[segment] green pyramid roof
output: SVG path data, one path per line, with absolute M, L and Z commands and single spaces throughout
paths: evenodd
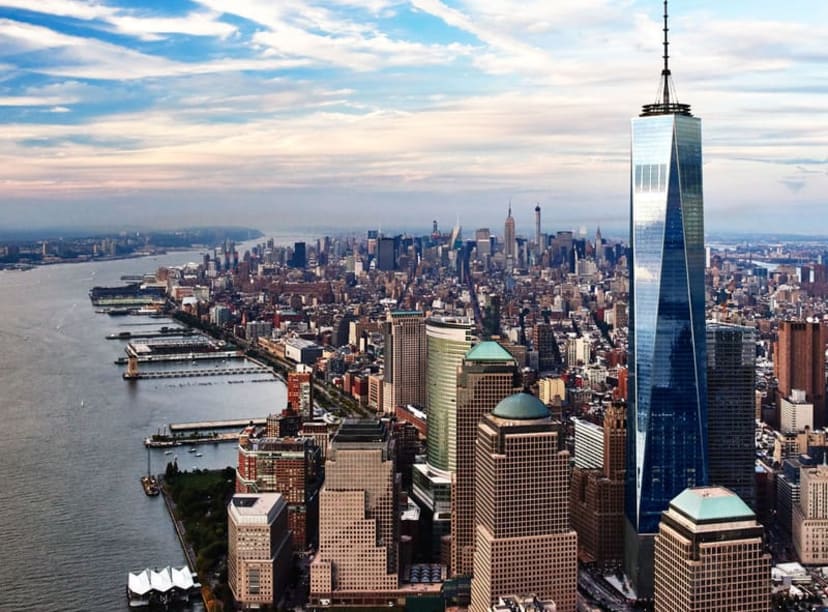
M 536 397 L 530 393 L 526 392 L 522 392 L 507 397 L 497 404 L 492 413 L 494 416 L 511 420 L 533 420 L 547 418 L 550 416 L 548 408 Z
M 498 343 L 493 341 L 484 341 L 473 347 L 465 356 L 465 360 L 470 361 L 483 361 L 490 362 L 513 361 L 514 357 Z
M 670 505 L 683 514 L 698 523 L 755 519 L 755 514 L 737 494 L 723 487 L 712 486 L 686 489 L 671 501 Z

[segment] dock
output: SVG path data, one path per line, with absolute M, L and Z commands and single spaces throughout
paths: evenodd
M 172 448 L 180 446 L 192 446 L 210 443 L 215 443 L 238 442 L 239 438 L 239 433 L 235 430 L 234 432 L 218 433 L 214 435 L 200 435 L 200 437 L 191 437 L 184 435 L 165 436 L 160 439 L 153 439 L 153 437 L 147 437 L 144 441 L 144 446 L 152 448 Z
M 186 328 L 169 328 L 165 331 L 149 332 L 135 332 L 125 331 L 106 335 L 106 339 L 112 340 L 148 339 L 181 336 L 189 336 L 197 334 L 192 329 Z
M 196 422 L 174 423 L 169 424 L 169 430 L 172 432 L 206 430 L 225 429 L 231 428 L 240 429 L 245 427 L 252 423 L 253 425 L 262 426 L 266 425 L 266 418 L 247 418 L 245 419 L 225 420 Z
M 272 372 L 257 366 L 255 367 L 246 366 L 244 367 L 236 367 L 188 370 L 179 370 L 140 372 L 133 373 L 125 372 L 123 378 L 129 380 L 160 379 L 196 377 L 221 376 L 256 374 L 268 374 L 272 375 Z
M 137 356 L 138 363 L 176 362 L 177 361 L 213 360 L 236 359 L 243 358 L 244 354 L 240 351 L 217 351 L 219 352 L 201 353 L 177 353 L 171 354 L 141 355 Z M 129 360 L 126 356 L 114 360 L 115 365 L 127 365 Z

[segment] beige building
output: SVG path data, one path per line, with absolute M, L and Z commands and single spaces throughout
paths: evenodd
M 384 413 L 393 414 L 396 407 L 411 404 L 423 408 L 426 404 L 426 391 L 427 343 L 425 328 L 425 321 L 423 313 L 415 311 L 395 311 L 388 314 L 387 320 L 383 323 L 384 341 L 384 362 L 382 404 Z
M 281 600 L 286 584 L 291 561 L 291 540 L 288 525 L 288 508 L 284 497 L 278 493 L 263 493 L 259 494 L 235 494 L 228 505 L 228 582 L 235 599 L 242 608 L 249 609 L 276 605 Z
M 573 612 L 576 608 L 577 574 L 577 534 L 570 528 L 568 506 L 568 453 L 558 451 L 558 424 L 553 422 L 545 405 L 530 393 L 519 393 L 503 399 L 478 425 L 475 465 L 476 482 L 475 501 L 476 531 L 470 611 L 485 612 L 501 597 L 510 594 L 520 596 L 531 594 L 544 601 L 554 601 L 559 612 Z
M 465 355 L 457 379 L 456 442 L 456 470 L 452 479 L 451 512 L 451 573 L 455 575 L 471 575 L 473 568 L 475 525 L 475 444 L 479 420 L 503 399 L 520 391 L 520 379 L 516 362 L 512 355 L 496 342 L 486 341 L 478 344 Z
M 814 429 L 814 404 L 806 401 L 806 395 L 804 390 L 793 389 L 789 398 L 780 398 L 780 426 L 782 433 L 796 433 L 802 431 Z
M 763 527 L 758 523 L 752 510 L 731 490 L 715 487 L 688 488 L 672 500 L 667 511 L 663 513 L 655 543 L 655 610 L 666 612 L 766 612 L 770 607 L 770 556 L 764 552 Z
M 800 496 L 798 504 L 794 505 L 792 525 L 793 542 L 801 564 L 828 564 L 828 466 L 822 465 L 814 467 L 801 467 L 800 472 Z
M 539 397 L 542 402 L 548 405 L 560 405 L 561 401 L 566 400 L 566 390 L 564 381 L 559 377 L 549 377 L 538 380 L 539 392 Z
M 345 420 L 330 442 L 326 464 L 326 480 L 320 495 L 319 550 L 310 567 L 310 596 L 312 604 L 367 603 L 375 593 L 395 591 L 398 587 L 398 566 L 397 545 L 399 532 L 398 481 L 394 466 L 394 449 L 392 439 L 385 423 L 377 420 Z

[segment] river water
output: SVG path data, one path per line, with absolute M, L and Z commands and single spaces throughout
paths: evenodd
M 154 329 L 130 324 L 153 321 L 145 317 L 112 317 L 95 313 L 86 293 L 94 285 L 117 285 L 121 275 L 154 271 L 158 266 L 200 261 L 200 252 L 184 252 L 149 258 L 41 267 L 26 272 L 0 271 L 0 483 L 0 610 L 128 610 L 125 590 L 127 571 L 186 563 L 162 500 L 144 496 L 138 477 L 147 470 L 147 453 L 142 444 L 143 438 L 171 422 L 263 417 L 286 404 L 286 389 L 281 382 L 250 383 L 261 375 L 125 382 L 113 360 L 123 355 L 123 342 L 104 339 L 107 333 Z M 201 459 L 181 448 L 175 450 L 181 469 L 225 467 L 236 462 L 233 443 L 200 446 Z M 153 472 L 161 472 L 171 456 L 160 449 L 151 452 Z M 245 380 L 247 384 L 227 384 L 227 380 Z

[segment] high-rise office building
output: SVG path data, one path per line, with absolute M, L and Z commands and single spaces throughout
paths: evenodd
M 317 605 L 324 599 L 335 605 L 367 603 L 375 594 L 397 590 L 398 584 L 399 490 L 395 470 L 394 447 L 388 427 L 383 421 L 366 420 L 345 420 L 330 442 L 326 464 L 325 484 L 320 495 L 320 520 L 319 549 L 310 567 L 310 601 Z
M 805 391 L 807 401 L 814 405 L 814 426 L 819 428 L 827 426 L 825 394 L 825 348 L 828 337 L 828 328 L 817 321 L 785 321 L 780 324 L 774 355 L 774 364 L 775 374 L 778 380 L 778 401 L 791 396 L 794 389 L 800 389 Z
M 306 247 L 306 242 L 296 242 L 294 245 L 293 255 L 290 264 L 291 267 L 302 269 L 305 268 L 307 262 Z
M 576 608 L 577 574 L 577 534 L 570 528 L 568 508 L 568 451 L 558 451 L 558 424 L 553 422 L 545 405 L 529 393 L 519 393 L 505 398 L 479 423 L 476 447 L 475 519 L 476 530 L 470 611 L 487 612 L 500 596 L 512 594 L 533 594 L 542 600 L 555 602 L 558 612 L 573 612 Z
M 661 515 L 673 498 L 688 487 L 708 483 L 706 418 L 707 403 L 701 121 L 690 113 L 690 106 L 676 101 L 668 63 L 666 2 L 665 7 L 664 69 L 658 102 L 644 106 L 640 117 L 632 120 L 629 375 L 625 509 L 625 569 L 640 597 L 652 594 L 653 540 Z
M 515 221 L 512 216 L 511 203 L 509 205 L 508 214 L 504 224 L 504 235 L 503 239 L 504 243 L 504 255 L 508 258 L 514 259 L 516 256 L 516 244 Z
M 479 420 L 502 400 L 520 391 L 521 385 L 517 363 L 512 355 L 496 342 L 485 341 L 478 344 L 465 355 L 457 378 L 456 467 L 452 481 L 451 502 L 451 570 L 454 575 L 470 575 L 473 569 L 475 526 L 475 445 Z
M 283 598 L 287 583 L 291 560 L 291 541 L 288 519 L 287 505 L 283 496 L 278 493 L 263 493 L 259 494 L 235 494 L 227 507 L 228 523 L 228 554 L 227 558 L 228 584 L 237 603 L 244 609 L 275 606 Z
M 393 414 L 395 407 L 411 404 L 421 407 L 426 405 L 426 385 L 427 341 L 425 331 L 425 321 L 423 313 L 416 311 L 397 311 L 389 313 L 387 320 L 383 323 L 384 343 L 384 365 L 383 394 L 384 412 Z
M 472 335 L 472 321 L 465 317 L 432 316 L 426 322 L 427 351 L 426 402 L 428 420 L 427 459 L 430 466 L 445 471 L 454 471 L 456 466 L 456 449 L 457 437 L 456 433 L 457 409 L 456 401 L 457 375 L 458 368 L 471 347 Z
M 427 453 L 427 463 L 414 465 L 412 477 L 412 495 L 429 516 L 432 557 L 439 555 L 441 538 L 449 533 L 451 524 L 451 475 L 456 466 L 457 430 L 457 371 L 464 357 L 471 347 L 472 321 L 465 317 L 433 316 L 426 321 L 426 333 L 428 346 L 427 383 L 426 399 L 428 430 L 426 441 Z
M 706 328 L 707 340 L 708 426 L 708 452 L 710 483 L 728 488 L 734 492 L 750 506 L 755 508 L 755 353 L 755 330 L 751 328 L 712 322 L 708 322 Z
M 655 612 L 764 612 L 770 609 L 770 555 L 764 552 L 763 527 L 758 523 L 752 510 L 734 493 L 722 487 L 702 487 L 687 489 L 674 499 L 663 514 L 655 544 Z
M 533 329 L 533 348 L 538 354 L 538 368 L 539 372 L 546 372 L 555 371 L 560 368 L 560 354 L 552 325 L 548 323 L 537 323 Z
M 396 250 L 395 239 L 391 237 L 382 237 L 378 239 L 376 265 L 376 270 L 391 271 L 396 269 Z

